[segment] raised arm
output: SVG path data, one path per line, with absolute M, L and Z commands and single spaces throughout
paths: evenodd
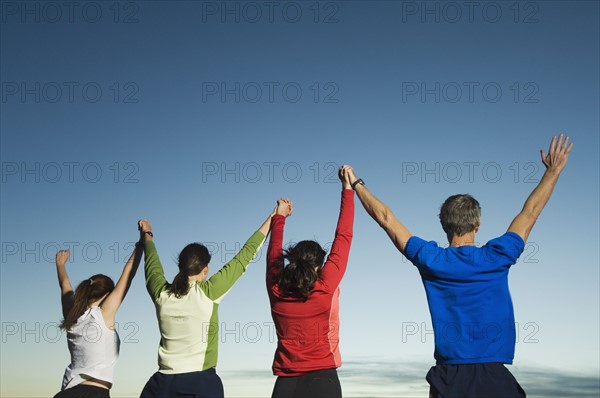
M 383 228 L 399 251 L 405 254 L 406 243 L 412 235 L 408 229 L 398 220 L 388 206 L 382 202 L 376 197 L 362 184 L 358 180 L 352 168 L 348 171 L 351 183 L 367 213 Z
M 349 166 L 341 166 L 339 175 L 342 185 L 342 190 L 339 216 L 334 239 L 331 249 L 321 273 L 321 278 L 325 284 L 332 289 L 336 289 L 339 285 L 347 267 L 350 249 L 353 236 L 354 210 L 354 193 L 350 181 L 350 177 L 348 173 Z
M 152 227 L 146 218 L 138 221 L 138 228 L 140 231 L 141 239 L 144 243 L 144 253 L 145 261 L 144 268 L 147 290 L 153 300 L 157 300 L 161 292 L 166 288 L 167 284 L 163 268 L 158 255 L 153 239 Z
M 120 277 L 111 293 L 106 297 L 102 303 L 102 311 L 105 322 L 109 328 L 114 324 L 114 319 L 117 311 L 125 297 L 131 285 L 131 283 L 138 269 L 143 251 L 142 236 L 140 236 L 140 241 L 135 246 L 128 260 L 125 265 Z M 143 234 L 140 230 L 141 235 Z
M 68 259 L 70 254 L 69 250 L 61 250 L 56 253 L 56 265 L 58 280 L 61 291 L 61 302 L 63 317 L 66 318 L 69 311 L 73 303 L 74 296 L 74 292 L 69 278 L 66 269 L 66 263 Z
M 260 231 L 263 235 L 268 236 L 271 229 L 272 220 L 273 216 L 277 213 L 278 204 L 277 204 L 271 213 L 259 228 L 258 231 Z
M 246 241 L 244 245 L 234 258 L 226 264 L 216 273 L 202 283 L 202 288 L 207 297 L 216 302 L 220 302 L 220 300 L 231 288 L 240 277 L 246 270 L 249 264 L 256 255 L 262 246 L 269 232 L 271 224 L 271 220 L 275 212 L 272 212 L 251 237 Z
M 553 135 L 548 153 L 546 155 L 543 150 L 540 151 L 543 164 L 545 165 L 546 169 L 540 181 L 529 196 L 526 201 L 522 210 L 514 219 L 508 228 L 508 232 L 513 232 L 517 234 L 526 242 L 531 231 L 536 221 L 549 199 L 558 180 L 560 174 L 566 165 L 573 143 L 569 143 L 569 137 L 564 138 L 564 133 L 557 137 Z
M 277 203 L 271 222 L 271 236 L 269 242 L 266 261 L 267 265 L 266 269 L 267 287 L 270 289 L 280 269 L 278 262 L 282 255 L 283 236 L 285 224 L 285 219 L 291 215 L 293 211 L 293 205 L 292 201 L 286 198 L 280 198 Z

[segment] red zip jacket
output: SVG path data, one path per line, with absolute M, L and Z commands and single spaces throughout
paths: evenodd
M 299 376 L 307 372 L 341 367 L 341 357 L 339 351 L 339 285 L 346 269 L 353 233 L 354 207 L 354 190 L 347 189 L 342 191 L 340 214 L 332 247 L 323 267 L 320 278 L 316 282 L 307 300 L 299 298 L 287 297 L 279 290 L 277 283 L 282 265 L 278 260 L 281 258 L 285 216 L 275 215 L 272 220 L 270 241 L 267 254 L 267 264 L 266 281 L 271 307 L 272 317 L 276 328 L 278 343 L 272 368 L 275 375 L 282 376 Z

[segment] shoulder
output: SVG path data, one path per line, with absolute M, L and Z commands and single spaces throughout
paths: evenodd
M 494 253 L 500 257 L 505 257 L 509 259 L 514 263 L 524 250 L 525 242 L 517 233 L 511 232 L 507 232 L 502 235 L 487 242 L 483 249 Z
M 507 232 L 502 235 L 487 242 L 484 247 L 495 248 L 495 249 L 510 248 L 519 249 L 523 250 L 525 243 L 521 236 L 514 232 Z
M 115 319 L 114 314 L 112 314 L 108 311 L 103 310 L 102 306 L 95 307 L 90 307 L 87 312 L 83 315 L 91 318 L 90 322 L 95 322 L 103 327 L 112 331 L 114 326 Z
M 431 251 L 442 250 L 439 246 L 437 242 L 433 241 L 427 241 L 413 234 L 408 240 L 406 244 L 406 252 L 407 256 L 414 256 L 424 248 L 428 248 L 427 252 Z

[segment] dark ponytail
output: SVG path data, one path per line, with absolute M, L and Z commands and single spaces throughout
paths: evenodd
M 314 241 L 302 241 L 287 249 L 282 257 L 282 261 L 288 260 L 287 266 L 284 266 L 279 278 L 278 285 L 283 293 L 291 297 L 307 299 L 320 275 L 326 253 L 318 243 Z
M 76 323 L 78 318 L 86 311 L 89 305 L 111 292 L 114 288 L 114 281 L 109 277 L 102 274 L 97 274 L 82 282 L 77 286 L 74 297 L 72 306 L 64 319 L 61 323 L 60 327 L 66 330 L 68 330 Z
M 197 275 L 208 265 L 211 259 L 211 256 L 208 250 L 204 245 L 197 243 L 191 243 L 182 250 L 179 256 L 178 262 L 179 272 L 175 277 L 169 287 L 168 292 L 178 298 L 185 296 L 189 290 L 189 276 Z

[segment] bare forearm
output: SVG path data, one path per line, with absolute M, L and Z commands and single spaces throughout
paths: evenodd
M 526 201 L 520 213 L 514 219 L 509 227 L 508 231 L 516 233 L 526 242 L 540 214 L 547 203 L 552 193 L 558 179 L 559 173 L 552 170 L 547 169 L 539 183 L 529 196 Z
M 137 244 L 125 265 L 122 273 L 113 290 L 104 301 L 102 306 L 104 314 L 112 321 L 118 309 L 125 297 L 137 272 L 141 258 L 143 246 Z
M 523 208 L 523 212 L 527 213 L 530 216 L 537 219 L 540 214 L 547 203 L 551 195 L 558 180 L 559 173 L 549 169 L 547 169 L 539 183 L 529 196 L 526 201 Z
M 274 215 L 270 214 L 264 222 L 259 228 L 258 230 L 265 235 L 265 237 L 269 234 L 270 230 L 272 217 Z
M 405 253 L 406 244 L 412 235 L 410 231 L 398 220 L 388 206 L 382 202 L 372 194 L 368 190 L 364 185 L 358 184 L 356 187 L 356 191 L 360 201 L 367 212 L 385 231 L 399 251 Z
M 57 274 L 59 285 L 63 294 L 68 291 L 72 290 L 72 288 L 69 277 L 68 276 L 65 265 L 63 265 L 57 264 Z
M 117 284 L 116 288 L 120 288 L 123 289 L 123 296 L 126 294 L 136 274 L 140 264 L 143 251 L 143 245 L 136 245 L 124 267 L 122 274 Z
M 367 212 L 378 224 L 384 228 L 389 224 L 389 217 L 390 211 L 388 207 L 371 193 L 364 185 L 358 184 L 356 187 L 356 192 L 358 196 L 361 203 Z
M 130 281 L 134 277 L 140 264 L 143 251 L 143 246 L 138 244 L 133 250 L 125 266 L 123 271 L 123 275 L 128 274 Z
M 539 183 L 529 196 L 526 201 L 520 213 L 514 219 L 509 227 L 508 231 L 518 234 L 526 242 L 531 231 L 537 219 L 547 203 L 558 180 L 559 176 L 566 165 L 573 143 L 569 143 L 569 137 L 565 137 L 562 133 L 558 138 L 554 136 L 551 141 L 547 155 L 542 149 L 540 152 L 543 164 L 546 166 L 546 170 Z

